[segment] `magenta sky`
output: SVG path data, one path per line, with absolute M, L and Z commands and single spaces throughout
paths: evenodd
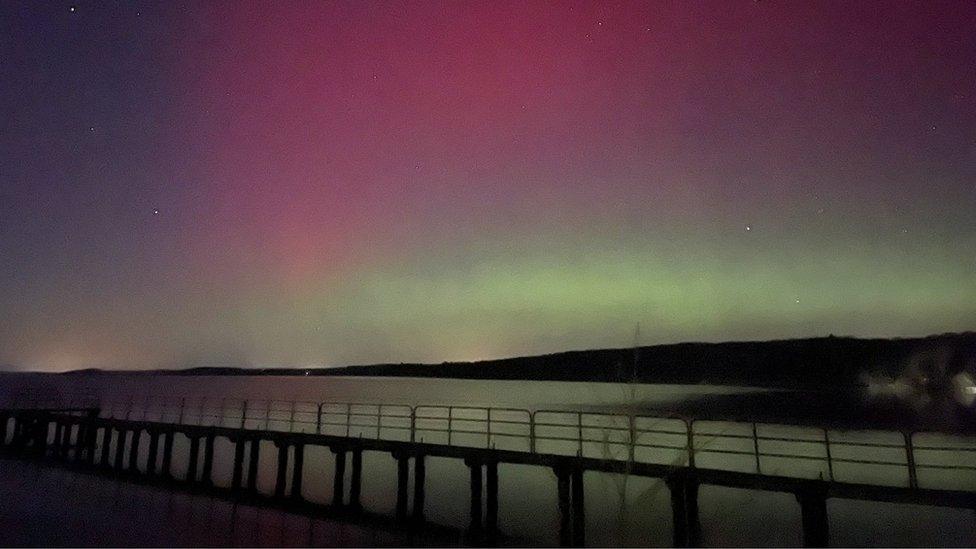
M 970 329 L 976 320 L 976 32 L 974 3 L 710 2 L 568 3 L 516 2 L 356 3 L 3 3 L 0 10 L 0 247 L 0 363 L 13 368 L 146 367 L 201 365 L 295 365 L 482 358 L 632 343 L 634 324 L 641 322 L 644 343 L 843 334 L 893 336 Z

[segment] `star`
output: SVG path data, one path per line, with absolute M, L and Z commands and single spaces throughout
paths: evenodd
M 76 11 L 76 7 L 74 6 L 70 6 L 68 11 L 74 13 Z
M 157 209 L 153 209 L 153 215 L 159 215 L 159 210 Z
M 799 304 L 800 303 L 800 299 L 798 298 L 796 298 L 795 301 L 795 303 Z
M 751 231 L 752 229 L 751 225 L 746 225 L 745 228 L 746 231 Z

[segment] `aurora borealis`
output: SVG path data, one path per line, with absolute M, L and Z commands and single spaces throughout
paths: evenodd
M 367 2 L 4 3 L 0 8 L 0 359 L 6 369 L 145 368 L 200 366 L 293 366 L 477 359 L 631 344 L 639 321 L 642 344 L 827 335 L 905 336 L 976 328 L 976 4 L 969 2 L 579 2 Z

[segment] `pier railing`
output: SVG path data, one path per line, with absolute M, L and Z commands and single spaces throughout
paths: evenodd
M 335 435 L 355 438 L 391 440 L 596 458 L 635 463 L 653 463 L 835 481 L 911 487 L 976 491 L 976 437 L 944 433 L 847 430 L 753 422 L 714 421 L 663 415 L 621 414 L 494 407 L 291 401 L 200 397 L 178 399 L 155 397 L 103 402 L 91 396 L 73 395 L 31 401 L 31 407 L 71 408 L 100 407 L 102 417 L 108 418 Z

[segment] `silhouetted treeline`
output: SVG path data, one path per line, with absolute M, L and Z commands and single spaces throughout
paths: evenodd
M 911 366 L 916 371 L 953 375 L 962 370 L 976 368 L 976 332 L 903 339 L 862 339 L 843 337 L 829 337 L 759 342 L 685 343 L 634 348 L 574 351 L 546 355 L 474 362 L 431 364 L 386 364 L 315 369 L 196 368 L 184 370 L 161 370 L 143 373 L 187 375 L 301 375 L 334 376 L 390 376 L 444 378 L 576 381 L 736 385 L 800 389 L 821 389 L 858 384 L 863 372 L 896 377 Z

